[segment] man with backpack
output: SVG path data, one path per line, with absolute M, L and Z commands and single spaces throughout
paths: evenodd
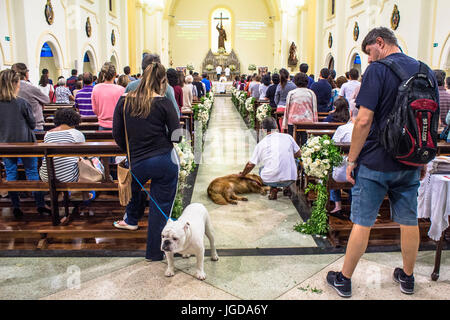
M 388 28 L 382 27 L 371 30 L 362 43 L 362 49 L 369 57 L 369 66 L 364 74 L 362 85 L 356 103 L 360 110 L 354 127 L 351 147 L 348 158 L 347 180 L 353 184 L 352 197 L 351 219 L 354 224 L 348 243 L 344 264 L 341 272 L 328 272 L 327 283 L 336 290 L 341 297 L 352 297 L 351 278 L 360 259 L 367 249 L 371 228 L 375 224 L 381 204 L 387 194 L 390 200 L 392 220 L 401 226 L 401 245 L 403 260 L 403 268 L 396 268 L 392 279 L 399 284 L 402 294 L 414 294 L 414 269 L 420 241 L 417 212 L 417 194 L 420 183 L 425 174 L 425 165 L 434 158 L 437 150 L 437 131 L 439 119 L 439 96 L 437 83 L 434 73 L 425 65 L 402 53 L 394 33 Z

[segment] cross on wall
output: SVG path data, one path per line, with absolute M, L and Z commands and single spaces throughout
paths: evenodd
M 223 24 L 223 20 L 228 20 L 231 18 L 223 18 L 223 14 L 221 11 L 220 16 L 220 18 L 214 18 L 214 20 L 220 20 L 221 26 L 222 28 Z

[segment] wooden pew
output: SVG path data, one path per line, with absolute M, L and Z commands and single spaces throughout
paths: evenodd
M 93 142 L 95 143 L 72 144 L 56 144 L 30 143 L 0 144 L 0 157 L 45 157 L 47 162 L 49 179 L 48 183 L 36 181 L 26 181 L 6 182 L 0 177 L 0 191 L 49 191 L 50 193 L 52 208 L 52 221 L 55 226 L 59 224 L 59 212 L 58 193 L 66 191 L 117 191 L 117 183 L 109 180 L 110 175 L 109 166 L 109 157 L 120 156 L 126 155 L 120 149 L 115 142 Z M 53 159 L 56 157 L 78 157 L 81 156 L 97 156 L 101 157 L 105 168 L 105 180 L 101 183 L 60 183 L 56 181 L 54 170 L 54 164 Z
M 372 229 L 371 240 L 370 244 L 375 245 L 390 245 L 397 244 L 399 239 L 399 230 L 400 226 L 390 220 L 390 210 L 388 197 L 387 196 L 380 209 L 380 214 L 375 225 Z M 328 235 L 331 242 L 334 246 L 341 246 L 346 244 L 353 225 L 350 221 L 344 221 L 330 215 L 329 222 L 330 229 Z M 349 182 L 339 183 L 335 181 L 330 177 L 327 187 L 328 192 L 338 189 L 350 189 L 353 187 Z M 419 227 L 423 241 L 427 241 L 428 239 L 427 234 L 430 226 L 430 222 L 424 219 L 419 219 Z M 450 155 L 450 143 L 440 142 L 438 145 L 438 155 Z M 348 154 L 350 147 L 350 143 L 339 143 L 337 145 L 344 154 Z M 343 197 L 343 208 L 349 211 L 350 209 L 350 204 L 346 204 L 347 197 Z M 327 206 L 328 210 L 331 210 L 331 202 L 330 200 Z M 308 200 L 313 200 L 309 196 Z
M 301 145 L 302 145 L 307 141 L 302 141 L 302 139 L 300 139 L 301 135 L 302 132 L 306 133 L 307 130 L 334 130 L 334 131 L 340 126 L 345 125 L 345 123 L 339 123 L 317 122 L 303 122 L 305 123 L 300 123 L 294 124 L 294 140 L 298 142 L 300 146 Z
M 112 131 L 80 131 L 84 134 L 87 143 L 88 142 L 95 142 L 110 141 L 114 141 L 113 134 L 112 136 Z M 36 132 L 35 134 L 38 142 L 43 142 L 46 132 Z

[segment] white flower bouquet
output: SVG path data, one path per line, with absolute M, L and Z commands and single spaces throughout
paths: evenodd
M 305 193 L 316 192 L 317 198 L 312 207 L 311 218 L 305 223 L 300 223 L 293 228 L 302 233 L 313 235 L 324 235 L 328 231 L 327 214 L 326 205 L 328 201 L 327 184 L 328 178 L 334 167 L 341 165 L 343 158 L 338 147 L 337 148 L 329 136 L 325 136 L 309 138 L 307 144 L 301 148 L 301 158 L 303 167 L 306 175 L 319 179 L 317 184 L 310 183 Z
M 255 98 L 251 97 L 249 98 L 245 101 L 245 109 L 249 112 L 253 112 L 254 110 Z
M 256 115 L 256 119 L 261 123 L 266 117 L 270 117 L 272 112 L 272 109 L 270 105 L 268 104 L 262 104 L 257 108 Z

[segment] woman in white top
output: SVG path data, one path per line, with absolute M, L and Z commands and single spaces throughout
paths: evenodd
M 70 101 L 74 101 L 75 99 L 71 92 L 66 86 L 66 80 L 62 77 L 58 82 L 58 86 L 55 91 L 56 99 L 56 104 L 70 104 Z
M 52 86 L 49 82 L 49 80 L 48 75 L 44 74 L 43 76 L 42 74 L 39 84 L 39 88 L 43 94 L 49 97 L 51 101 L 53 100 L 54 90 L 53 84 Z

